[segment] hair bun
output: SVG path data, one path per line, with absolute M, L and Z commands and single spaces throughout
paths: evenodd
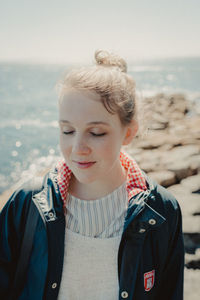
M 127 65 L 125 60 L 119 56 L 112 53 L 110 53 L 107 51 L 102 50 L 99 50 L 95 51 L 95 56 L 96 64 L 99 65 L 109 66 L 113 67 L 117 67 L 121 71 L 126 73 L 127 71 Z

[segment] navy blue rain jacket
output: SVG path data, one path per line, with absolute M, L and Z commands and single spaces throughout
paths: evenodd
M 118 253 L 119 299 L 138 300 L 183 300 L 184 245 L 182 231 L 182 216 L 178 202 L 167 190 L 146 177 L 148 189 L 146 192 L 142 192 L 130 199 Z M 28 183 L 13 194 L 0 213 L 0 300 L 7 300 L 11 289 L 25 227 L 26 216 L 30 201 L 34 201 L 40 215 L 37 225 L 27 274 L 21 288 L 16 292 L 16 300 L 54 300 L 58 298 L 59 289 L 62 276 L 64 250 L 65 218 L 63 211 L 63 204 L 56 179 L 56 171 L 48 173 L 44 180 L 42 189 L 33 191 Z

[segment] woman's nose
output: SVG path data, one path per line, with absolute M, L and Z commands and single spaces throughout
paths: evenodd
M 83 138 L 79 137 L 74 140 L 74 144 L 73 145 L 72 150 L 75 154 L 82 155 L 86 155 L 90 154 L 91 150 L 91 149 L 87 143 Z

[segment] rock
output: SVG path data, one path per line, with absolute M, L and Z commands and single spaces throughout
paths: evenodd
M 163 155 L 162 159 L 164 164 L 166 165 L 170 163 L 174 163 L 178 161 L 185 160 L 194 155 L 199 155 L 200 151 L 200 147 L 197 145 L 184 145 L 186 146 L 181 146 L 173 148 L 172 150 L 166 153 L 163 153 Z
M 174 173 L 170 171 L 157 171 L 155 172 L 150 172 L 147 174 L 151 177 L 161 185 L 165 187 L 167 187 L 176 183 L 176 177 Z
M 179 94 L 175 94 L 169 98 L 170 104 L 170 108 L 172 111 L 176 111 L 174 110 L 181 112 L 183 114 L 187 113 L 189 109 L 189 104 L 184 95 Z
M 153 119 L 160 123 L 168 125 L 166 124 L 168 124 L 168 120 L 165 116 L 160 114 L 161 113 L 153 113 Z
M 185 265 L 188 269 L 200 269 L 200 259 L 197 260 L 195 259 L 191 260 Z
M 177 136 L 178 138 L 182 138 L 186 136 L 187 136 L 187 132 L 185 124 L 181 118 L 181 120 L 175 119 L 170 122 L 169 133 L 170 134 Z
M 199 300 L 200 290 L 199 280 L 200 276 L 200 270 L 194 270 L 185 268 L 184 273 L 184 300 Z
M 197 136 L 193 133 L 189 136 L 185 136 L 182 138 L 178 140 L 180 140 L 180 144 L 183 145 L 190 145 L 195 144 L 193 145 L 197 144 L 200 144 L 200 143 L 198 143 Z
M 157 168 L 155 167 L 159 165 L 154 163 L 156 162 L 154 161 L 150 161 L 148 162 L 142 162 L 140 163 L 140 167 L 143 171 L 147 173 L 152 172 Z
M 178 201 L 181 208 L 182 216 L 182 225 L 184 234 L 189 235 L 190 240 L 193 234 L 194 236 L 198 234 L 200 235 L 200 196 L 197 194 L 192 194 L 188 191 L 189 190 L 180 184 L 177 184 L 167 188 L 175 197 Z M 192 239 L 193 246 L 189 245 L 188 244 L 188 240 L 185 241 L 185 245 L 187 249 L 193 249 L 193 250 L 192 254 L 197 247 L 195 243 L 193 243 L 194 239 Z M 199 245 L 200 243 L 200 238 L 199 239 Z
M 200 233 L 196 232 L 198 233 L 184 233 L 183 235 L 185 247 L 185 251 L 186 253 L 191 254 L 200 253 L 198 252 L 197 252 L 200 247 Z M 199 257 L 198 258 L 199 260 Z
M 185 265 L 188 266 L 186 265 L 192 261 L 200 261 L 200 248 L 198 248 L 195 252 L 194 254 L 190 254 L 186 253 L 185 256 Z M 200 265 L 199 268 L 200 270 Z
M 148 127 L 152 130 L 164 130 L 167 126 L 167 124 L 156 122 L 154 122 Z
M 8 200 L 11 196 L 15 189 L 12 187 L 13 188 L 9 188 L 11 189 L 4 192 L 1 194 L 0 195 L 0 210 L 2 209 Z
M 175 111 L 172 109 L 171 111 L 171 109 L 166 112 L 166 113 L 169 119 L 170 118 L 172 120 L 182 120 L 183 116 L 183 113 L 179 111 Z
M 139 147 L 145 150 L 150 150 L 158 148 L 162 146 L 166 143 L 166 139 L 163 137 L 161 138 L 157 137 L 153 137 L 150 139 L 148 139 L 140 141 L 138 144 Z
M 200 147 L 197 145 L 187 145 L 183 146 L 180 147 L 172 149 L 173 155 L 177 156 L 181 156 L 182 159 L 185 158 L 195 155 L 196 155 L 200 154 Z
M 189 269 L 200 269 L 200 249 L 197 249 L 193 255 L 191 254 L 186 253 L 185 256 L 185 266 Z
M 171 147 L 174 148 L 178 146 L 181 146 L 182 144 L 182 138 L 180 137 L 176 138 L 178 137 L 171 134 L 169 135 L 168 133 L 166 140 L 168 144 L 171 144 Z
M 198 216 L 198 212 L 200 212 L 200 196 L 197 194 L 192 194 L 187 188 L 180 184 L 175 184 L 177 185 L 173 185 L 167 188 L 174 196 L 178 201 L 180 205 L 182 213 L 183 219 L 184 219 L 189 216 L 190 220 L 186 223 L 192 222 L 193 218 L 195 220 L 197 219 L 192 216 Z M 190 232 L 191 230 L 191 226 L 193 226 L 189 224 L 189 227 L 185 226 L 184 230 L 187 232 Z M 194 231 L 193 229 L 192 232 Z
M 197 253 L 196 252 L 200 247 L 200 233 L 196 232 L 198 233 L 184 233 L 183 238 L 184 236 L 184 240 L 185 248 L 186 253 L 193 254 Z
M 134 158 L 136 154 L 137 155 L 141 154 L 143 150 L 137 146 L 133 145 L 132 147 L 128 146 L 130 147 L 124 147 L 124 150 L 128 153 L 130 153 L 128 154 Z
M 147 149 L 148 150 L 157 148 L 161 145 L 160 142 L 154 141 L 150 140 L 152 141 L 146 140 L 142 140 L 139 144 L 138 146 L 143 149 Z
M 186 122 L 188 129 L 189 130 L 193 133 L 197 133 L 200 134 L 200 118 L 199 116 L 195 116 L 195 117 L 188 118 L 186 121 Z M 200 139 L 200 135 L 198 135 L 199 137 Z
M 200 172 L 200 119 L 196 112 L 192 113 L 191 110 L 194 109 L 191 102 L 187 101 L 183 95 L 177 95 L 167 96 L 163 94 L 159 94 L 154 97 L 146 99 L 149 107 L 147 118 L 148 122 L 151 126 L 147 136 L 138 138 L 135 144 L 140 148 L 140 152 L 135 153 L 138 162 L 141 168 L 148 173 L 148 175 L 164 186 L 171 185 L 166 188 L 175 196 L 181 206 L 185 247 L 186 249 L 186 261 L 184 285 L 184 300 L 199 300 L 200 291 L 199 284 L 200 273 L 199 266 L 199 258 L 197 252 L 200 242 L 200 201 L 199 194 L 190 192 L 193 190 L 198 190 L 198 184 L 196 189 L 191 188 L 191 184 L 175 184 L 178 182 L 186 180 L 191 177 Z M 165 173 L 166 170 L 170 173 Z M 166 178 L 168 179 L 166 184 Z
M 168 144 L 167 143 L 163 144 L 162 146 L 160 146 L 159 150 L 163 152 L 170 151 L 173 147 L 175 145 L 171 144 Z
M 182 180 L 181 182 L 181 186 L 182 185 L 187 188 L 190 192 L 195 193 L 200 193 L 200 174 L 192 176 L 191 176 L 187 178 Z
M 190 157 L 189 158 L 190 168 L 193 172 L 194 174 L 200 172 L 200 155 L 195 155 Z
M 200 218 L 199 216 L 193 217 L 195 216 L 184 216 L 183 219 L 183 231 L 184 233 L 197 234 L 199 231 L 200 233 Z
M 167 169 L 172 172 L 175 173 L 176 177 L 178 181 L 182 180 L 182 179 L 192 175 L 195 173 L 196 169 L 193 167 L 191 170 L 191 165 L 190 161 L 186 160 L 182 161 L 179 161 L 175 162 L 172 164 L 167 165 Z
M 161 147 L 167 143 L 169 143 L 169 137 L 166 133 L 162 132 L 161 133 L 157 132 L 152 132 L 148 134 L 148 137 L 144 138 L 143 138 L 137 142 L 137 147 L 139 147 L 146 150 L 153 149 Z
M 190 194 L 190 193 L 187 188 L 184 187 L 179 183 L 180 184 L 176 184 L 172 185 L 166 189 L 168 190 L 180 201 L 182 201 L 182 198 L 181 197 L 186 194 Z
M 156 166 L 160 164 L 160 151 L 154 150 L 146 150 L 144 151 L 145 150 L 141 151 L 138 155 L 137 153 L 134 157 L 139 164 L 145 163 L 147 162 L 151 162 L 152 164 L 152 165 Z
M 169 122 L 168 119 L 163 115 L 165 114 L 159 114 L 161 113 L 154 112 L 152 116 L 153 122 L 161 124 L 165 127 L 163 128 L 167 128 Z

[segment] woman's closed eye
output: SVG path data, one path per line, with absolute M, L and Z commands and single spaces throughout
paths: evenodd
M 105 132 L 99 133 L 90 132 L 91 135 L 97 137 L 103 136 L 107 134 Z M 76 131 L 63 131 L 63 134 L 68 135 L 70 135 L 74 133 Z
M 62 133 L 67 135 L 72 134 L 75 132 L 73 131 L 63 131 Z
M 98 136 L 96 137 L 101 136 L 103 136 L 107 134 L 105 132 L 101 133 L 96 134 L 98 133 L 89 132 L 94 136 Z

